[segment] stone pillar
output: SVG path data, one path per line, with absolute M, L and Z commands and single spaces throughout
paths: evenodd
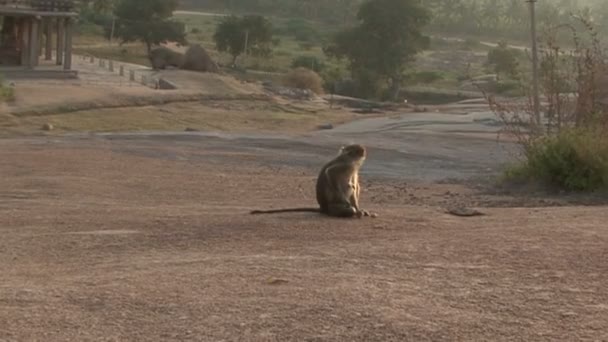
M 21 51 L 21 60 L 20 62 L 21 66 L 25 66 L 29 65 L 29 43 L 28 45 L 29 37 L 29 20 L 24 18 L 19 20 L 19 24 L 20 36 L 19 42 Z
M 39 56 L 38 60 L 43 56 L 44 32 L 45 31 L 46 19 L 44 18 L 42 19 L 38 19 L 38 37 L 37 48 L 38 56 Z
M 63 63 L 64 47 L 64 40 L 65 36 L 64 31 L 64 22 L 61 18 L 57 18 L 56 23 L 57 36 L 56 43 L 56 64 L 58 65 L 62 65 Z
M 39 27 L 40 21 L 36 18 L 31 18 L 29 28 L 30 28 L 29 37 L 30 35 L 29 44 L 29 60 L 28 67 L 33 68 L 38 65 L 39 53 L 38 55 L 39 39 Z
M 52 31 L 53 23 L 52 18 L 47 18 L 45 25 L 45 44 L 46 42 L 45 49 L 45 60 L 49 61 L 52 60 L 52 52 L 53 46 Z
M 65 49 L 64 66 L 64 70 L 71 70 L 72 64 L 72 47 L 73 27 L 73 23 L 71 18 L 65 18 Z

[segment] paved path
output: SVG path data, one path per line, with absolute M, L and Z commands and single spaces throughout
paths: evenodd
M 373 177 L 426 181 L 461 180 L 484 177 L 499 172 L 502 166 L 512 158 L 515 145 L 496 141 L 493 134 L 500 128 L 487 112 L 465 115 L 422 113 L 418 114 L 406 114 L 396 118 L 373 118 L 354 122 L 329 130 L 294 136 L 261 132 L 257 133 L 175 132 L 112 133 L 92 135 L 75 135 L 53 139 L 59 143 L 73 143 L 75 139 L 80 144 L 94 143 L 98 139 L 112 143 L 116 151 L 164 159 L 176 159 L 198 161 L 209 160 L 209 155 L 200 151 L 216 150 L 251 154 L 268 165 L 281 166 L 296 166 L 317 169 L 320 163 L 335 154 L 340 145 L 355 142 L 365 144 L 370 149 L 368 161 L 361 174 Z M 470 134 L 486 134 L 487 138 L 475 137 Z M 231 162 L 224 159 L 217 162 Z

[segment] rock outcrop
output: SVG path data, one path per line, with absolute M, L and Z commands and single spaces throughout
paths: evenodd
M 183 63 L 181 69 L 194 71 L 207 72 L 211 72 L 215 73 L 219 72 L 219 67 L 212 59 L 202 46 L 195 44 L 196 45 L 191 45 L 185 54 L 183 59 Z

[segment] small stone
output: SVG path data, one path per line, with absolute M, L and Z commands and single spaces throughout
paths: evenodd
M 286 280 L 282 279 L 270 278 L 267 283 L 270 285 L 281 285 L 286 284 L 289 282 Z
M 335 127 L 331 124 L 322 124 L 324 125 L 319 125 L 318 128 L 322 130 L 330 130 L 334 128 Z
M 459 206 L 456 207 L 448 208 L 447 213 L 456 216 L 465 217 L 484 216 L 485 214 L 475 209 Z
M 42 130 L 47 131 L 51 131 L 55 128 L 54 127 L 53 125 L 49 123 L 45 123 L 42 127 Z

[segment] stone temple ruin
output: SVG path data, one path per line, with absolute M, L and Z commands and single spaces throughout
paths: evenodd
M 72 70 L 72 41 L 77 1 L 71 0 L 0 0 L 0 16 L 2 24 L 0 35 L 0 73 L 7 75 L 13 74 L 26 75 L 32 72 L 39 77 L 47 75 L 54 77 L 76 77 L 76 71 Z

